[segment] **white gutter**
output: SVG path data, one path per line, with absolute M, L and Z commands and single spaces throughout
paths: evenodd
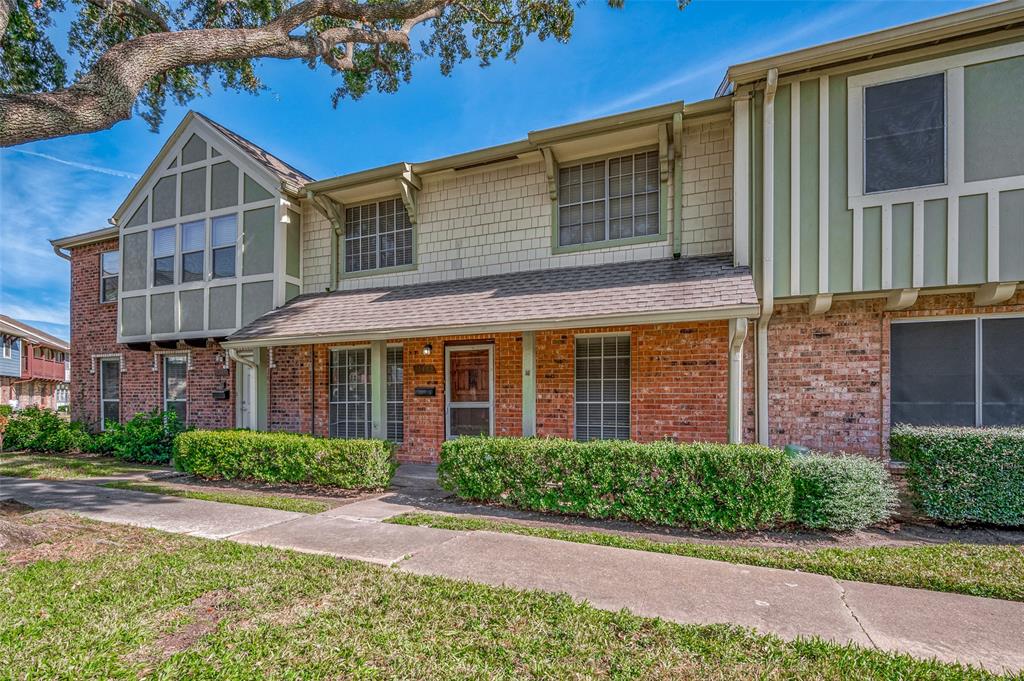
M 778 70 L 773 68 L 768 71 L 764 100 L 763 162 L 762 205 L 763 214 L 762 225 L 761 300 L 761 315 L 757 322 L 757 373 L 756 377 L 757 391 L 757 433 L 758 443 L 770 445 L 768 414 L 768 327 L 774 306 L 773 280 L 774 274 L 774 171 L 774 104 L 778 81 Z
M 254 369 L 258 369 L 258 364 L 257 364 L 251 360 L 241 357 L 237 349 L 232 347 L 226 347 L 227 354 L 230 359 L 236 362 L 247 366 Z

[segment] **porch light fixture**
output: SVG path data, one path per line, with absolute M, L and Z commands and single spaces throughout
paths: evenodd
M 428 343 L 423 347 L 422 352 L 423 355 L 427 356 L 431 355 L 432 351 L 432 344 Z

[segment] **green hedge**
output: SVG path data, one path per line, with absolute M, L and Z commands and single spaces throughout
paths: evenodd
M 880 462 L 861 456 L 846 455 L 836 456 L 813 454 L 792 459 L 794 492 L 793 510 L 796 521 L 810 528 L 844 531 L 861 529 L 889 518 L 898 507 L 898 494 L 889 474 Z
M 309 483 L 347 488 L 382 488 L 389 484 L 396 467 L 391 443 L 383 440 L 353 440 L 318 438 L 307 435 L 233 430 L 210 431 L 194 430 L 177 435 L 174 442 L 174 464 L 179 470 L 208 478 L 244 479 L 268 482 Z
M 776 525 L 790 519 L 793 495 L 790 463 L 782 451 L 756 445 L 727 445 L 700 443 L 680 445 L 664 442 L 643 444 L 627 441 L 598 441 L 586 443 L 557 439 L 465 437 L 443 443 L 437 476 L 441 486 L 467 499 L 495 502 L 531 510 L 587 515 L 594 518 L 615 518 L 669 525 L 726 530 L 753 529 Z
M 1008 526 L 1024 526 L 1024 428 L 968 428 L 896 426 L 891 433 L 890 452 L 893 459 L 905 462 L 908 483 L 919 509 L 930 517 L 950 523 L 979 522 Z
M 32 406 L 10 414 L 3 440 L 3 449 L 9 451 L 23 449 L 47 453 L 60 453 L 86 450 L 91 446 L 92 438 L 84 424 L 76 422 L 67 423 L 53 411 Z
M 163 412 L 156 410 L 148 413 L 138 413 L 125 423 L 107 422 L 105 431 L 96 435 L 90 451 L 97 453 L 107 453 L 125 461 L 152 464 L 168 464 L 173 454 L 174 438 L 186 428 L 174 411 Z

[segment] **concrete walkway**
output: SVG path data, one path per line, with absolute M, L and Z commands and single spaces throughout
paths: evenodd
M 500 533 L 455 531 L 384 524 L 379 521 L 416 508 L 394 493 L 350 504 L 314 516 L 104 488 L 86 484 L 0 477 L 0 497 L 10 497 L 37 508 L 61 508 L 93 519 L 151 527 L 167 531 L 331 555 L 389 565 L 411 573 L 443 576 L 487 584 L 565 593 L 603 609 L 629 611 L 686 624 L 730 623 L 787 638 L 817 636 L 839 642 L 982 666 L 994 672 L 1024 671 L 1024 603 L 838 580 L 826 576 Z

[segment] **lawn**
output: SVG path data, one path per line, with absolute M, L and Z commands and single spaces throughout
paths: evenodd
M 686 626 L 595 609 L 562 596 L 475 585 L 433 577 L 420 577 L 365 563 L 97 523 L 50 513 L 19 518 L 45 530 L 44 541 L 0 556 L 0 652 L 5 678 L 396 678 L 420 679 L 605 678 L 651 678 L 980 679 L 992 677 L 978 670 L 815 641 L 787 642 L 723 626 Z
M 113 458 L 97 456 L 47 455 L 17 452 L 0 454 L 0 475 L 46 479 L 76 479 L 113 476 L 137 473 L 151 472 L 158 469 L 137 464 L 128 464 Z
M 1004 545 L 946 544 L 910 547 L 833 548 L 802 550 L 657 541 L 598 532 L 591 532 L 522 525 L 516 523 L 438 514 L 414 513 L 393 518 L 386 522 L 456 530 L 504 532 L 588 544 L 593 544 L 700 558 L 749 565 L 798 570 L 850 580 L 928 589 L 1024 602 L 1024 548 Z
M 326 504 L 318 501 L 284 496 L 275 496 L 262 494 L 240 493 L 217 490 L 204 490 L 186 489 L 150 483 L 138 483 L 123 481 L 105 483 L 103 487 L 159 494 L 169 496 L 210 501 L 312 514 L 321 513 L 330 507 Z

